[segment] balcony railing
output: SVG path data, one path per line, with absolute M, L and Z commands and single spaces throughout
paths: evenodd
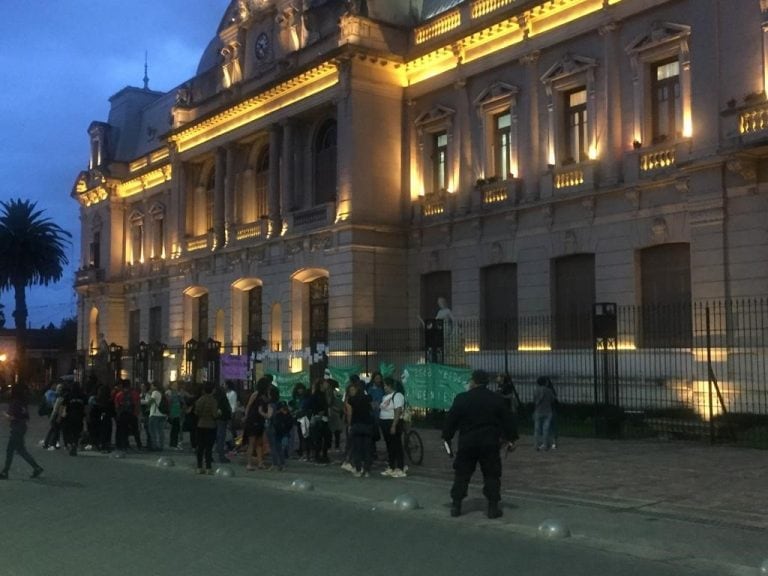
M 238 225 L 235 232 L 235 237 L 237 241 L 240 241 L 252 239 L 264 239 L 267 235 L 268 224 L 266 220 L 260 220 L 260 221 L 252 223 Z
M 329 225 L 333 223 L 335 214 L 335 202 L 331 202 L 295 212 L 289 216 L 289 230 L 299 229 L 303 230 L 317 228 Z
M 550 190 L 552 195 L 590 190 L 595 188 L 598 163 L 597 161 L 587 161 L 583 162 L 568 164 L 561 166 L 553 167 L 550 174 L 545 183 Z
M 768 103 L 761 103 L 763 104 L 742 111 L 739 115 L 739 131 L 740 135 L 749 137 L 750 136 L 759 134 L 766 135 L 768 132 Z
M 676 162 L 676 146 L 668 146 L 661 147 L 642 153 L 639 158 L 641 174 L 652 172 L 667 168 L 673 167 Z
M 476 196 L 475 202 L 482 210 L 490 210 L 504 206 L 515 206 L 519 201 L 521 182 L 519 179 L 509 178 L 511 179 L 503 180 L 478 181 L 475 186 Z
M 481 17 L 491 13 L 501 8 L 515 3 L 515 0 L 475 0 L 471 6 L 471 16 L 473 19 Z
M 209 248 L 210 243 L 209 234 L 198 236 L 191 238 L 187 241 L 187 252 L 193 252 Z
M 442 35 L 451 30 L 458 28 L 461 24 L 461 14 L 460 10 L 454 10 L 420 27 L 415 30 L 415 44 L 418 45 L 427 42 L 432 39 Z
M 105 270 L 101 268 L 86 268 L 75 271 L 75 286 L 81 286 L 105 281 Z

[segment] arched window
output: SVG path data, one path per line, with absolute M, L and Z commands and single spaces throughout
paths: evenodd
M 327 120 L 322 125 L 316 136 L 314 147 L 315 204 L 319 205 L 336 200 L 337 172 L 337 124 L 335 120 Z

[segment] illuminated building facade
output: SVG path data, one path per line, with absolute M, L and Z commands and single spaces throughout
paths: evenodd
M 328 343 L 328 332 L 355 327 L 417 327 L 419 317 L 435 316 L 437 296 L 446 296 L 457 319 L 557 313 L 561 318 L 590 309 L 595 300 L 640 305 L 768 294 L 768 190 L 763 159 L 768 152 L 768 3 L 758 0 L 365 0 L 350 1 L 240 0 L 229 6 L 194 78 L 168 93 L 129 87 L 112 96 L 109 119 L 90 125 L 91 163 L 78 177 L 71 195 L 82 205 L 82 266 L 75 281 L 79 297 L 79 348 L 95 348 L 100 334 L 130 350 L 144 340 L 179 347 L 191 339 L 213 338 L 235 349 L 263 339 L 271 350 L 307 350 Z M 517 333 L 518 348 L 574 346 L 572 323 L 562 323 L 539 342 Z

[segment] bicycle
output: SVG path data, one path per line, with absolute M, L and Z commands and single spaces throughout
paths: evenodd
M 404 451 L 410 462 L 415 465 L 422 465 L 424 454 L 423 442 L 419 433 L 414 429 L 413 429 L 410 421 L 405 421 L 404 444 Z

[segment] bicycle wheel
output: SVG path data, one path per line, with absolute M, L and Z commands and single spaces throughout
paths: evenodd
M 404 446 L 406 454 L 410 462 L 415 465 L 422 465 L 424 453 L 423 450 L 423 443 L 419 434 L 414 430 L 410 430 L 406 433 L 405 440 L 405 446 Z

